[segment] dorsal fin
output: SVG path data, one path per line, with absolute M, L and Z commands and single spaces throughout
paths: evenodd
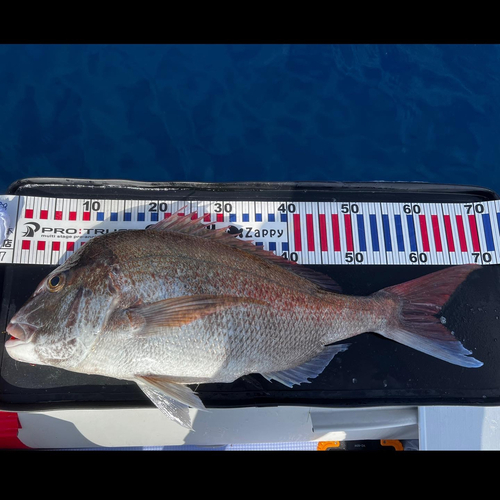
M 173 231 L 205 238 L 216 240 L 223 244 L 257 255 L 282 267 L 297 275 L 309 280 L 324 289 L 332 292 L 341 293 L 341 287 L 331 278 L 324 274 L 299 265 L 282 257 L 253 244 L 251 240 L 243 240 L 233 234 L 227 233 L 228 227 L 225 227 L 214 230 L 207 229 L 208 224 L 202 223 L 204 216 L 198 217 L 193 213 L 181 215 L 186 207 L 182 207 L 168 217 L 147 228 L 147 230 L 154 231 Z

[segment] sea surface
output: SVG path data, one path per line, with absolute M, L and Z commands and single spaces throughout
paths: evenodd
M 0 189 L 3 193 L 14 180 L 31 177 L 119 178 L 146 181 L 194 181 L 217 182 L 242 181 L 422 181 L 480 185 L 500 192 L 500 45 L 89 45 L 75 45 L 0 45 Z

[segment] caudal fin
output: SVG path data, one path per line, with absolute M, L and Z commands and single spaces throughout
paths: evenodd
M 386 288 L 376 293 L 374 297 L 393 301 L 395 308 L 395 312 L 388 320 L 384 331 L 376 331 L 381 335 L 420 351 L 453 364 L 470 368 L 479 367 L 484 364 L 471 356 L 472 352 L 466 349 L 462 344 L 444 325 L 439 316 L 440 311 L 453 293 L 469 274 L 480 267 L 476 265 L 462 265 L 449 268 L 394 286 Z

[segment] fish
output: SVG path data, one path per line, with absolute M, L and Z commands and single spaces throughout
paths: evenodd
M 10 337 L 5 344 L 7 353 L 15 360 L 36 365 L 46 365 L 84 374 L 94 374 L 135 382 L 156 407 L 181 426 L 192 429 L 189 408 L 207 410 L 192 386 L 208 383 L 230 383 L 245 375 L 260 374 L 268 380 L 289 387 L 310 382 L 321 374 L 335 356 L 341 356 L 350 346 L 345 340 L 367 332 L 377 334 L 458 366 L 476 368 L 482 366 L 443 323 L 439 313 L 455 291 L 479 265 L 471 264 L 452 266 L 365 296 L 346 295 L 330 276 L 293 262 L 233 235 L 227 228 L 209 229 L 197 215 L 177 212 L 146 229 L 115 232 L 94 237 L 41 281 L 29 299 L 11 319 L 6 329 Z

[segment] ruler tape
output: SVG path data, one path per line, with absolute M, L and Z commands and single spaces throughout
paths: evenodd
M 469 203 L 397 203 L 375 202 L 293 202 L 271 201 L 188 201 L 73 199 L 21 196 L 0 196 L 0 202 L 9 215 L 10 223 L 0 251 L 0 263 L 57 265 L 62 263 L 91 238 L 98 235 L 120 230 L 143 229 L 185 206 L 185 213 L 195 213 L 213 228 L 230 225 L 240 232 L 238 236 L 275 253 L 302 264 L 328 265 L 452 265 L 469 263 L 494 264 L 500 263 L 500 200 Z

